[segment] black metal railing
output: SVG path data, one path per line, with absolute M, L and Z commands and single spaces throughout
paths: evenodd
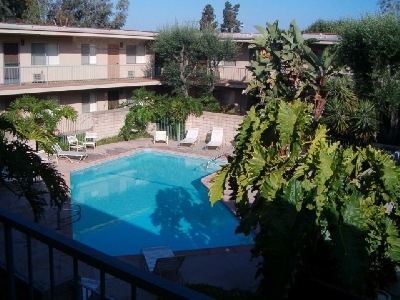
M 34 281 L 35 273 L 32 266 L 38 250 L 32 246 L 38 242 L 47 247 L 48 257 L 39 262 L 42 268 L 48 271 L 49 288 L 48 299 L 55 299 L 59 297 L 56 290 L 56 275 L 57 269 L 55 261 L 56 251 L 67 257 L 73 262 L 69 267 L 65 266 L 61 268 L 70 269 L 71 274 L 64 274 L 64 276 L 70 275 L 71 299 L 82 299 L 82 291 L 80 271 L 79 265 L 84 264 L 100 272 L 98 293 L 101 299 L 107 299 L 106 274 L 130 286 L 129 297 L 136 300 L 139 288 L 153 295 L 159 296 L 163 299 L 212 299 L 207 296 L 155 275 L 116 258 L 105 254 L 71 239 L 59 233 L 27 220 L 5 210 L 0 209 L 0 223 L 3 228 L 4 235 L 1 239 L 5 245 L 0 258 L 5 264 L 5 268 L 2 293 L 6 293 L 2 299 L 20 299 L 21 289 L 16 285 L 17 278 L 16 274 L 22 272 L 16 269 L 16 260 L 22 260 L 27 259 L 24 299 L 34 299 Z M 15 236 L 26 237 L 25 243 L 18 242 L 18 246 L 14 244 Z M 43 245 L 39 251 L 43 252 Z

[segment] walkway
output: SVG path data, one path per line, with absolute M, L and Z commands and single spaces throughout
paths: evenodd
M 227 289 L 255 289 L 257 285 L 255 276 L 258 260 L 251 260 L 250 246 L 244 246 L 242 247 L 231 247 L 210 249 L 195 251 L 182 251 L 178 253 L 186 256 L 182 271 L 185 279 L 188 283 L 197 283 L 208 284 L 221 287 Z M 203 150 L 204 144 L 199 144 L 192 148 L 184 146 L 178 147 L 177 141 L 170 141 L 169 145 L 161 143 L 153 144 L 150 138 L 144 138 L 136 140 L 116 143 L 96 147 L 95 151 L 88 149 L 88 157 L 84 161 L 71 163 L 65 159 L 60 160 L 57 168 L 69 183 L 69 174 L 71 171 L 83 168 L 105 161 L 130 154 L 137 151 L 145 149 L 159 149 L 165 151 L 169 151 L 191 155 L 206 157 L 211 159 L 220 153 L 229 149 L 232 145 L 225 145 L 223 149 L 215 150 Z M 11 203 L 8 201 L 1 201 L 7 198 L 4 190 L 0 188 L 0 201 L 0 205 L 26 217 L 32 219 L 31 215 L 26 206 L 26 201 L 22 200 L 15 201 Z M 115 299 L 129 299 L 129 291 L 128 287 L 124 287 L 113 278 L 107 278 L 107 295 Z M 40 224 L 50 228 L 55 229 L 56 212 L 54 208 L 49 208 L 46 213 L 46 217 Z M 98 272 L 90 268 L 82 269 L 82 276 L 88 278 L 97 279 L 99 275 Z M 139 262 L 140 257 L 137 255 L 133 255 L 119 258 L 125 261 L 136 266 L 140 267 Z M 59 276 L 60 280 L 65 280 L 65 275 L 63 275 L 63 271 L 70 268 L 61 266 L 59 269 L 60 273 Z M 60 232 L 69 236 L 69 230 L 64 229 Z M 142 299 L 147 299 L 145 292 Z

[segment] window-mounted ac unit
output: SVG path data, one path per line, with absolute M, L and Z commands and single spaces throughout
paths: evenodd
M 43 83 L 44 81 L 44 74 L 42 73 L 34 73 L 33 76 L 33 83 Z
M 127 78 L 131 78 L 130 79 L 135 77 L 134 71 L 133 70 L 129 70 L 128 73 L 128 74 Z

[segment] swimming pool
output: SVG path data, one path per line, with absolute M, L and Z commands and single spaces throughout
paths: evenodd
M 207 159 L 173 154 L 150 150 L 145 150 L 134 154 L 71 173 L 71 193 L 72 201 L 82 205 L 82 219 L 73 224 L 73 235 L 74 239 L 110 255 L 117 256 L 139 254 L 142 247 L 169 245 L 175 251 L 253 244 L 253 237 L 234 233 L 239 221 L 223 203 L 217 202 L 213 207 L 208 200 L 208 191 L 201 182 L 201 178 L 214 172 L 219 168 L 219 164 L 212 164 L 206 169 L 200 165 L 207 163 Z

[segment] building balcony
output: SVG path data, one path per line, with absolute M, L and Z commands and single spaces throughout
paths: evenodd
M 16 95 L 26 93 L 38 93 L 54 91 L 80 90 L 98 88 L 108 88 L 117 87 L 155 85 L 160 84 L 159 80 L 155 79 L 155 70 L 154 66 L 139 64 L 131 64 L 127 65 L 83 65 L 57 66 L 49 65 L 24 67 L 16 66 L 0 67 L 0 91 L 2 95 Z

